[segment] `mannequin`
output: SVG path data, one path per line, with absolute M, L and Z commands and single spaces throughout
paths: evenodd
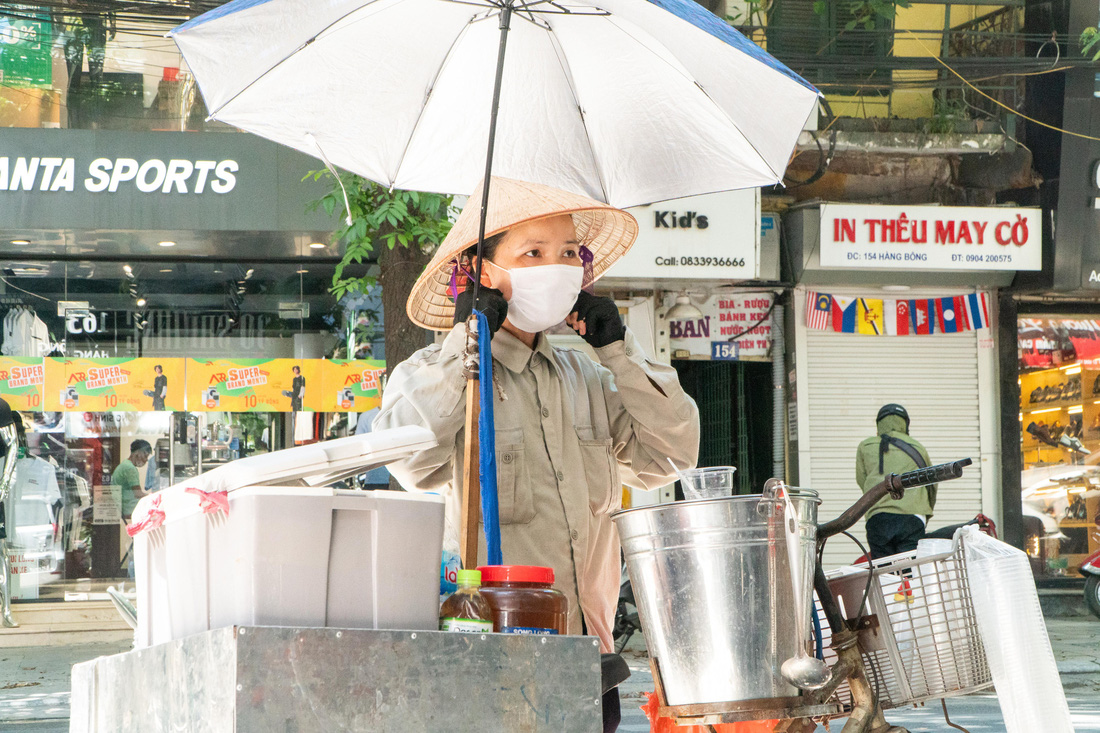
M 0 622 L 6 627 L 18 627 L 10 611 L 11 586 L 10 561 L 6 536 L 7 523 L 5 517 L 15 515 L 10 510 L 10 490 L 14 479 L 16 463 L 19 457 L 20 435 L 16 427 L 16 420 L 21 419 L 12 412 L 7 402 L 0 398 L 0 450 L 3 450 L 3 462 L 0 468 Z

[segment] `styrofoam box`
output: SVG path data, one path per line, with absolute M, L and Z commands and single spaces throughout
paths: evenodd
M 166 521 L 161 527 L 135 537 L 135 565 L 138 589 L 136 647 L 150 646 L 207 630 L 232 625 L 252 625 L 433 630 L 438 628 L 439 573 L 444 516 L 443 497 L 387 491 L 341 491 L 324 488 L 249 487 L 229 492 L 230 512 L 211 514 L 194 513 Z
M 141 648 L 228 625 L 257 625 L 432 630 L 438 627 L 439 578 L 445 502 L 441 496 L 393 491 L 345 491 L 322 485 L 437 445 L 430 431 L 413 425 L 273 452 L 236 461 L 142 499 L 133 513 L 138 525 L 153 512 L 164 515 L 161 525 L 139 531 L 134 540 L 138 622 L 134 645 Z M 204 492 L 227 492 L 229 511 L 204 512 L 200 498 Z

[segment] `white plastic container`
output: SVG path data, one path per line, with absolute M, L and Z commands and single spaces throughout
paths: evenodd
M 295 448 L 240 460 L 141 500 L 133 516 L 136 523 L 152 518 L 135 537 L 138 625 L 135 637 L 138 648 L 229 625 L 258 625 L 429 630 L 437 628 L 439 573 L 445 507 L 441 496 L 400 492 L 341 491 L 318 486 L 436 445 L 432 433 L 420 428 L 401 428 Z M 216 492 L 227 492 L 228 514 L 217 506 L 226 503 Z

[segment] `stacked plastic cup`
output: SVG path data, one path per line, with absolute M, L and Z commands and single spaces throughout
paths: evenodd
M 733 481 L 736 468 L 729 466 L 717 466 L 719 467 L 696 468 L 678 472 L 683 488 L 686 500 L 698 500 L 732 496 L 734 485 Z

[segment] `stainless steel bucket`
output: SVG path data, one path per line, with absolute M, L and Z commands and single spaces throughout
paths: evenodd
M 757 494 L 642 507 L 614 513 L 649 653 L 656 658 L 667 705 L 682 705 L 796 697 L 800 692 L 779 675 L 782 662 L 795 655 L 800 634 L 783 528 L 783 504 Z M 792 490 L 791 499 L 798 518 L 802 557 L 803 598 L 810 598 L 819 499 L 814 492 Z

